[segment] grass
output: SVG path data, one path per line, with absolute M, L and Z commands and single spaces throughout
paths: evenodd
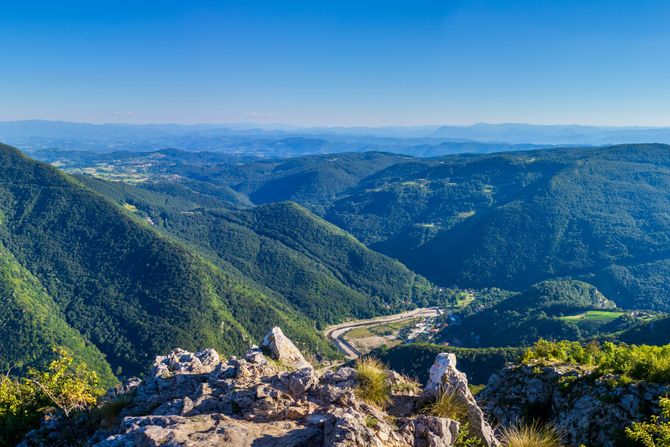
M 507 447 L 560 447 L 562 444 L 562 437 L 561 433 L 551 426 L 543 425 L 537 422 L 531 424 L 512 427 L 505 429 L 502 434 L 503 445 Z
M 569 316 L 559 317 L 560 320 L 569 321 L 579 321 L 583 320 L 592 321 L 611 321 L 619 317 L 625 313 L 620 311 L 588 311 L 583 313 L 575 315 Z
M 370 404 L 380 407 L 386 407 L 390 402 L 390 397 L 391 387 L 389 381 L 388 371 L 385 365 L 375 358 L 367 357 L 357 361 L 355 365 L 357 385 L 355 392 L 357 397 Z
M 462 397 L 453 390 L 445 389 L 440 389 L 435 400 L 423 408 L 422 412 L 431 416 L 447 418 L 461 422 L 465 422 L 467 415 L 467 406 Z
M 480 392 L 487 386 L 483 384 L 468 384 L 468 387 L 473 395 L 474 396 L 475 396 Z
M 124 203 L 123 206 L 125 209 L 129 211 L 134 213 L 137 212 L 137 207 L 133 205 L 128 203 Z
M 350 330 L 346 332 L 345 337 L 346 338 L 361 338 L 368 337 L 372 335 L 369 330 L 370 326 L 361 326 L 363 327 L 358 327 Z
M 475 297 L 473 293 L 468 291 L 462 291 L 460 292 L 459 292 L 456 298 L 456 306 L 462 308 L 464 308 L 471 304 L 475 299 Z
M 420 383 L 416 380 L 409 377 L 403 375 L 403 380 L 398 383 L 394 384 L 392 387 L 393 392 L 397 394 L 414 394 L 420 392 L 422 387 Z
M 368 415 L 366 415 L 365 420 L 366 427 L 372 429 L 377 429 L 379 425 L 379 420 L 376 418 L 372 416 Z

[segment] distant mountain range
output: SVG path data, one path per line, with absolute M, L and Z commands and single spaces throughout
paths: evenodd
M 431 157 L 459 153 L 485 153 L 524 150 L 556 146 L 602 145 L 618 143 L 670 143 L 670 128 L 636 127 L 613 127 L 566 125 L 496 124 L 476 124 L 467 126 L 361 127 L 327 127 L 299 128 L 285 125 L 259 126 L 252 124 L 196 124 L 190 125 L 168 124 L 93 124 L 35 120 L 0 122 L 0 140 L 13 145 L 31 154 L 52 149 L 100 152 L 127 151 L 152 151 L 167 148 L 173 148 L 190 151 L 205 151 L 222 152 L 239 156 L 278 157 L 349 152 L 380 151 L 424 157 Z

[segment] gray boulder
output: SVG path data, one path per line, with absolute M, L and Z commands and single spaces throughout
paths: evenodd
M 288 367 L 296 369 L 312 368 L 312 365 L 307 361 L 299 350 L 288 337 L 285 336 L 279 327 L 273 327 L 269 333 L 265 337 L 260 347 L 264 351 L 273 359 Z

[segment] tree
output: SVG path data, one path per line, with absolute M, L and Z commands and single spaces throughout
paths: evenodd
M 625 431 L 627 437 L 645 447 L 670 447 L 670 398 L 665 397 L 660 399 L 661 416 L 653 415 L 649 421 L 635 423 L 631 426 L 626 428 Z
M 83 363 L 75 363 L 73 356 L 62 347 L 56 347 L 53 352 L 58 356 L 50 364 L 47 370 L 43 372 L 33 369 L 29 370 L 27 381 L 35 385 L 38 389 L 48 400 L 53 410 L 60 411 L 67 419 L 73 412 L 87 410 L 96 404 L 98 398 L 102 393 L 102 389 L 98 385 L 98 378 L 96 372 L 90 369 Z
M 61 347 L 53 348 L 56 357 L 44 372 L 30 368 L 25 378 L 14 378 L 7 374 L 0 379 L 0 446 L 13 445 L 29 430 L 38 426 L 41 418 L 45 413 L 63 417 L 71 428 L 73 416 L 92 409 L 103 390 L 99 387 L 97 374 L 84 363 L 76 362 L 71 353 Z

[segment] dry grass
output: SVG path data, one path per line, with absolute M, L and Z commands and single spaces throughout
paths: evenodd
M 383 363 L 376 359 L 368 358 L 359 359 L 355 364 L 357 384 L 356 391 L 356 396 L 366 402 L 380 407 L 384 407 L 389 404 L 391 388 L 389 382 L 387 369 Z
M 393 385 L 392 389 L 394 393 L 399 394 L 418 394 L 421 390 L 421 386 L 418 381 L 409 377 L 403 375 L 403 380 Z
M 552 426 L 543 425 L 537 422 L 527 425 L 522 425 L 505 429 L 502 434 L 503 444 L 507 447 L 561 447 L 561 443 L 562 434 Z
M 467 406 L 462 397 L 453 390 L 450 390 L 442 388 L 438 392 L 436 399 L 431 403 L 427 405 L 423 408 L 423 412 L 428 415 L 456 420 L 463 423 L 467 418 Z

